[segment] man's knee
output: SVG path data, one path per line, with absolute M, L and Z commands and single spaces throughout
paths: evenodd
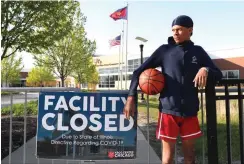
M 169 160 L 166 160 L 162 161 L 162 164 L 173 164 L 173 161 Z
M 169 157 L 165 157 L 167 158 L 163 157 L 162 162 L 162 164 L 173 164 L 173 158 Z
M 184 159 L 184 164 L 195 164 L 195 160 L 193 159 Z
M 162 148 L 163 146 L 162 153 L 162 164 L 173 164 L 174 150 L 175 152 L 174 148 L 175 150 L 175 142 L 171 142 L 162 140 Z
M 184 160 L 184 164 L 195 164 L 195 140 L 184 140 L 182 146 L 183 146 Z
M 195 164 L 195 155 L 193 154 L 187 154 L 189 155 L 185 155 L 184 158 L 184 164 Z

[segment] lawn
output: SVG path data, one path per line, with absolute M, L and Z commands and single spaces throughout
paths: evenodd
M 225 106 L 225 101 L 221 100 L 216 102 L 217 110 L 217 128 L 219 163 L 226 163 L 227 157 L 227 136 L 226 129 Z M 235 99 L 230 101 L 231 115 L 230 119 L 231 121 L 231 134 L 232 156 L 232 161 L 236 161 L 240 160 L 240 152 L 239 141 L 240 143 L 239 134 L 239 126 L 238 107 L 238 103 Z M 155 137 L 155 133 L 158 116 L 158 101 L 156 96 L 150 96 L 150 108 L 149 112 L 150 120 L 150 141 L 151 145 L 154 149 L 158 156 L 161 158 L 161 148 L 160 141 L 156 140 Z M 203 137 L 197 141 L 196 146 L 196 152 L 197 158 L 198 163 L 202 163 L 203 157 L 203 146 L 204 144 L 205 151 L 205 156 L 204 160 L 207 160 L 207 134 L 205 107 L 205 103 L 203 103 L 204 109 L 203 116 L 204 114 L 203 126 L 202 123 L 202 118 L 201 111 L 199 111 L 198 116 L 200 124 L 204 133 L 204 137 Z M 146 118 L 147 112 L 146 104 L 140 103 L 138 105 L 138 111 L 139 115 L 144 116 L 144 118 Z M 147 125 L 139 127 L 143 130 L 144 135 L 147 136 L 146 133 L 146 126 Z M 177 147 L 180 148 L 180 139 L 177 143 Z M 178 155 L 182 157 L 182 153 L 179 149 Z M 204 143 L 203 142 L 204 139 Z

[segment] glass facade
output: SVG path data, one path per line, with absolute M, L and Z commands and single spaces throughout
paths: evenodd
M 108 75 L 110 76 L 106 75 L 107 76 L 103 75 L 105 76 L 99 76 L 100 80 L 99 81 L 99 88 L 115 88 L 115 81 L 119 81 L 120 76 L 116 75 Z M 132 74 L 128 74 L 127 77 L 128 77 L 127 80 L 131 80 L 132 78 Z M 123 79 L 125 82 L 125 75 L 123 75 Z
M 120 72 L 119 67 L 110 67 L 106 68 L 99 68 L 98 71 L 100 76 L 99 77 L 99 88 L 115 88 L 115 81 L 119 81 L 120 76 Z M 140 57 L 139 59 L 134 59 L 128 60 L 128 68 L 127 72 L 128 72 L 127 76 L 127 80 L 131 80 L 132 79 L 132 75 L 133 71 L 139 67 L 140 65 L 140 59 L 141 61 Z M 122 68 L 123 75 L 123 79 L 125 82 L 125 76 L 126 68 L 124 65 Z M 144 60 L 145 61 L 149 58 L 147 57 L 146 57 L 142 59 Z
M 111 67 L 109 68 L 99 68 L 98 72 L 100 73 L 98 74 L 107 74 L 118 73 L 119 71 L 119 67 Z
M 132 72 L 136 69 L 141 65 L 141 59 L 140 58 L 138 59 L 128 60 L 128 72 Z M 144 63 L 148 58 L 149 57 L 144 57 L 146 58 L 143 58 Z
M 108 76 L 100 76 L 99 79 L 100 77 L 99 83 L 99 87 L 102 88 L 114 88 L 115 86 L 115 81 L 118 81 L 118 75 L 112 75 Z

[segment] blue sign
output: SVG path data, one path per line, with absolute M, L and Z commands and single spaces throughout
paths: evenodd
M 77 92 L 41 92 L 39 97 L 38 116 L 37 141 L 37 158 L 61 159 L 94 160 L 123 159 L 132 159 L 136 158 L 137 128 L 137 114 L 128 120 L 124 117 L 123 110 L 127 98 L 128 92 L 121 92 L 123 91 L 114 92 L 110 91 L 110 92 L 85 93 Z

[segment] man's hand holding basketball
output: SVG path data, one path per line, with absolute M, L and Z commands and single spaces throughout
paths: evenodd
M 128 96 L 124 109 L 123 113 L 125 114 L 126 119 L 128 119 L 129 121 L 130 117 L 130 116 L 134 116 L 135 112 L 135 98 L 132 96 Z
M 198 71 L 198 72 L 195 77 L 193 81 L 195 83 L 195 87 L 199 87 L 201 88 L 205 87 L 207 82 L 208 72 L 207 68 L 203 67 Z

